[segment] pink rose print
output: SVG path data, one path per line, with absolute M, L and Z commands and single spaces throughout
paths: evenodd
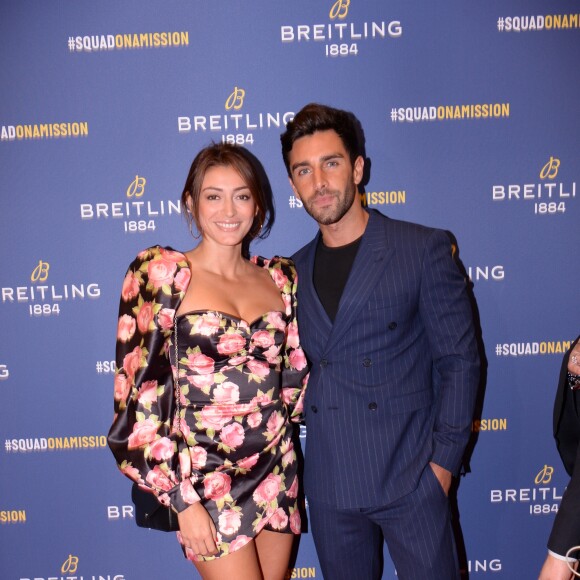
M 286 314 L 290 314 L 291 310 L 292 300 L 292 298 L 290 294 L 282 294 L 282 299 L 285 305 L 285 310 Z
M 149 280 L 154 287 L 154 288 L 158 289 L 165 285 L 171 285 L 173 281 L 175 272 L 177 268 L 175 261 L 165 258 L 151 260 L 148 264 L 148 274 Z
M 128 449 L 135 449 L 153 441 L 156 435 L 158 427 L 156 423 L 151 419 L 147 419 L 143 421 L 134 424 L 133 431 L 128 438 Z
M 187 380 L 195 387 L 199 389 L 203 389 L 210 386 L 214 383 L 214 374 L 208 374 L 206 375 L 188 375 Z
M 136 322 L 134 318 L 130 315 L 124 314 L 119 318 L 118 323 L 117 334 L 117 338 L 120 342 L 125 343 L 131 340 L 134 335 L 136 328 Z
M 281 448 L 283 454 L 282 459 L 282 465 L 284 469 L 289 465 L 290 465 L 296 460 L 296 456 L 293 445 L 290 440 L 288 446 L 282 445 Z M 286 452 L 285 447 L 288 447 Z
M 214 366 L 215 364 L 213 359 L 205 355 L 199 353 L 197 354 L 188 354 L 187 366 L 193 371 L 203 375 L 209 374 L 214 372 Z
M 176 289 L 180 292 L 184 292 L 188 287 L 191 275 L 189 268 L 182 268 L 177 274 L 174 279 L 174 284 Z
M 297 348 L 290 353 L 289 358 L 289 362 L 292 367 L 299 371 L 304 369 L 307 363 L 306 358 L 302 349 L 301 348 Z
M 282 313 L 277 311 L 272 311 L 274 312 L 269 312 L 267 316 L 267 320 L 268 324 L 272 325 L 276 330 L 284 331 L 286 327 L 286 323 L 282 318 Z
M 125 475 L 133 480 L 138 483 L 142 481 L 139 471 L 134 467 L 130 465 L 126 465 L 125 467 L 120 468 L 120 469 Z
M 189 450 L 190 454 L 192 467 L 195 469 L 201 470 L 205 467 L 207 459 L 207 451 L 203 448 L 199 446 L 195 446 Z
M 272 402 L 272 399 L 270 394 L 266 393 L 263 393 L 258 396 L 257 396 L 252 399 L 252 403 L 255 405 L 266 405 Z
M 121 373 L 116 373 L 114 381 L 114 399 L 117 401 L 125 401 L 129 393 L 131 387 L 130 383 L 125 375 Z
M 154 466 L 153 470 L 149 471 L 146 477 L 146 481 L 153 487 L 164 491 L 168 491 L 173 488 L 173 484 L 171 481 L 161 470 L 158 466 Z
M 232 418 L 232 414 L 231 411 L 227 411 L 217 406 L 206 405 L 201 411 L 200 416 L 201 422 L 204 429 L 213 429 L 217 431 L 221 430 L 225 424 L 229 422 Z
M 288 277 L 283 273 L 281 269 L 277 268 L 272 271 L 272 277 L 275 283 L 281 291 L 282 290 L 283 290 L 288 281 Z
M 243 356 L 239 356 L 231 357 L 228 361 L 229 365 L 234 367 L 243 364 L 248 360 L 248 356 L 244 355 Z
M 179 454 L 179 462 L 181 473 L 181 478 L 187 478 L 191 476 L 191 459 L 190 454 L 188 449 L 183 449 Z
M 225 404 L 233 404 L 239 402 L 239 387 L 234 383 L 227 381 L 217 386 L 216 386 L 213 392 L 215 402 Z
M 189 504 L 193 504 L 200 501 L 200 497 L 194 488 L 190 480 L 186 479 L 181 482 L 180 486 L 180 490 L 182 497 L 185 502 Z
M 123 302 L 127 302 L 131 300 L 137 296 L 139 292 L 139 282 L 133 271 L 128 271 L 123 282 L 121 294 Z
M 139 389 L 138 400 L 140 404 L 154 403 L 157 402 L 157 394 L 158 382 L 155 380 L 143 382 Z
M 280 412 L 276 411 L 276 412 L 272 413 L 267 422 L 267 433 L 272 436 L 277 435 L 285 424 L 285 420 Z
M 296 322 L 292 321 L 288 326 L 288 330 L 286 339 L 286 343 L 287 347 L 295 349 L 299 347 L 299 341 L 298 328 Z
M 283 401 L 286 405 L 290 405 L 293 401 L 296 394 L 296 393 L 300 390 L 293 387 L 287 387 L 282 389 L 281 393 L 281 397 Z
M 296 476 L 293 481 L 290 487 L 286 492 L 287 497 L 292 498 L 296 498 L 298 494 L 299 487 L 298 482 L 298 477 Z
M 246 364 L 249 369 L 251 373 L 263 378 L 267 376 L 270 372 L 269 366 L 264 362 L 253 359 L 248 361 Z
M 175 314 L 175 310 L 167 308 L 162 308 L 158 314 L 158 322 L 160 326 L 163 330 L 171 330 L 173 327 L 173 323 Z
M 263 352 L 263 354 L 270 365 L 278 365 L 281 361 L 279 355 L 281 346 L 275 344 Z
M 291 531 L 295 534 L 300 534 L 301 530 L 301 519 L 300 514 L 298 509 L 296 509 L 290 516 L 290 527 Z
M 180 430 L 186 440 L 191 434 L 191 430 L 187 423 L 183 418 L 179 419 L 179 418 L 176 414 L 173 419 L 172 428 L 172 433 L 175 433 Z
M 275 530 L 282 530 L 287 526 L 288 522 L 288 518 L 286 514 L 282 508 L 278 508 L 272 515 L 268 520 L 268 524 Z
M 208 312 L 196 318 L 192 326 L 192 332 L 200 334 L 204 336 L 210 336 L 214 334 L 219 330 L 220 326 L 221 317 L 217 314 L 212 312 Z
M 204 483 L 204 488 L 205 498 L 216 501 L 223 499 L 227 495 L 228 495 L 231 489 L 231 479 L 229 475 L 219 472 L 213 472 L 205 476 Z
M 218 344 L 217 349 L 220 354 L 231 355 L 237 353 L 246 347 L 246 340 L 240 334 L 234 333 L 229 333 L 221 336 Z
M 277 497 L 281 486 L 281 476 L 270 473 L 257 487 L 252 496 L 254 501 L 258 505 L 263 505 L 268 504 Z
M 234 450 L 242 444 L 244 440 L 245 436 L 243 427 L 239 423 L 235 422 L 233 424 L 227 425 L 221 430 L 220 437 L 221 441 L 228 447 Z
M 240 549 L 248 543 L 251 539 L 250 537 L 244 535 L 240 535 L 231 542 L 229 548 L 229 553 L 235 552 L 236 551 Z
M 248 415 L 248 416 L 247 422 L 248 420 L 248 425 L 252 428 L 257 428 L 261 423 L 262 417 L 262 413 L 260 412 L 255 412 Z
M 274 344 L 274 339 L 272 335 L 268 331 L 264 330 L 259 330 L 254 333 L 251 338 L 251 342 L 254 347 L 258 347 L 262 349 L 266 349 Z
M 222 534 L 230 536 L 237 532 L 241 524 L 241 517 L 239 512 L 231 509 L 227 509 L 229 510 L 225 510 L 219 515 L 218 522 L 219 529 Z
M 163 437 L 153 442 L 150 446 L 150 452 L 152 456 L 156 461 L 161 462 L 166 461 L 172 457 L 174 453 L 174 444 L 168 437 Z
M 125 371 L 128 378 L 132 380 L 134 377 L 141 364 L 142 353 L 142 349 L 138 346 L 133 349 L 134 350 L 125 356 L 123 360 L 122 367 Z
M 165 260 L 172 261 L 177 263 L 186 260 L 185 256 L 181 253 L 176 251 L 160 247 L 159 249 L 159 253 Z
M 154 316 L 153 309 L 153 302 L 144 302 L 141 306 L 137 314 L 137 324 L 139 331 L 143 334 L 148 333 L 150 324 L 152 321 Z
M 238 460 L 237 463 L 238 467 L 245 470 L 250 470 L 257 462 L 259 458 L 259 453 L 256 453 L 251 456 Z

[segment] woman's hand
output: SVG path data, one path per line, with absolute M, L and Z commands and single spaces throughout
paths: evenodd
M 556 558 L 549 554 L 546 559 L 539 576 L 539 580 L 569 580 L 573 578 L 573 575 L 568 566 L 567 562 Z M 572 567 L 576 570 L 577 563 L 574 563 Z
M 193 554 L 205 556 L 214 555 L 218 552 L 216 544 L 217 540 L 217 535 L 214 523 L 206 510 L 201 503 L 198 502 L 178 513 L 178 518 L 182 543 L 186 550 L 189 548 Z
M 580 340 L 571 352 L 569 357 L 568 366 L 568 372 L 575 374 L 580 375 Z

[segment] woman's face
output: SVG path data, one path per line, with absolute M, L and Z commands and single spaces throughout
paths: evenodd
M 215 242 L 220 245 L 233 246 L 240 244 L 250 229 L 257 212 L 257 207 L 249 187 L 238 172 L 231 166 L 213 166 L 206 171 L 202 184 L 199 197 L 198 214 L 199 227 L 204 240 Z

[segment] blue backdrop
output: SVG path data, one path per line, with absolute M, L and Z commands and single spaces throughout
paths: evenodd
M 307 102 L 317 101 L 353 111 L 364 127 L 371 176 L 364 190 L 367 204 L 391 216 L 447 229 L 457 237 L 461 261 L 473 283 L 487 362 L 483 403 L 474 423 L 474 446 L 469 473 L 461 479 L 457 495 L 466 575 L 534 579 L 545 555 L 545 543 L 567 479 L 551 438 L 551 409 L 562 353 L 578 332 L 579 163 L 580 9 L 568 1 L 447 1 L 444 6 L 423 0 L 367 0 L 215 2 L 209 0 L 73 1 L 4 0 L 0 5 L 0 223 L 1 259 L 0 440 L 0 578 L 8 580 L 70 578 L 121 580 L 185 579 L 197 576 L 172 535 L 138 529 L 132 520 L 129 482 L 117 471 L 104 439 L 112 418 L 114 345 L 119 292 L 125 269 L 138 251 L 156 243 L 187 251 L 195 244 L 178 212 L 178 199 L 192 158 L 203 145 L 222 140 L 245 144 L 264 164 L 275 195 L 278 216 L 270 238 L 253 246 L 253 253 L 290 255 L 315 235 L 315 226 L 292 195 L 281 159 L 278 140 L 286 122 Z M 322 578 L 310 534 L 304 534 L 290 578 Z M 383 578 L 396 578 L 388 555 Z

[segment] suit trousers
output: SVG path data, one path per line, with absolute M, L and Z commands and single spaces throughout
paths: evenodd
M 382 573 L 382 548 L 384 539 L 400 580 L 459 580 L 459 570 L 448 499 L 430 466 L 427 465 L 414 491 L 386 506 L 351 509 L 340 509 L 315 500 L 308 500 L 311 527 L 324 580 L 379 580 Z

